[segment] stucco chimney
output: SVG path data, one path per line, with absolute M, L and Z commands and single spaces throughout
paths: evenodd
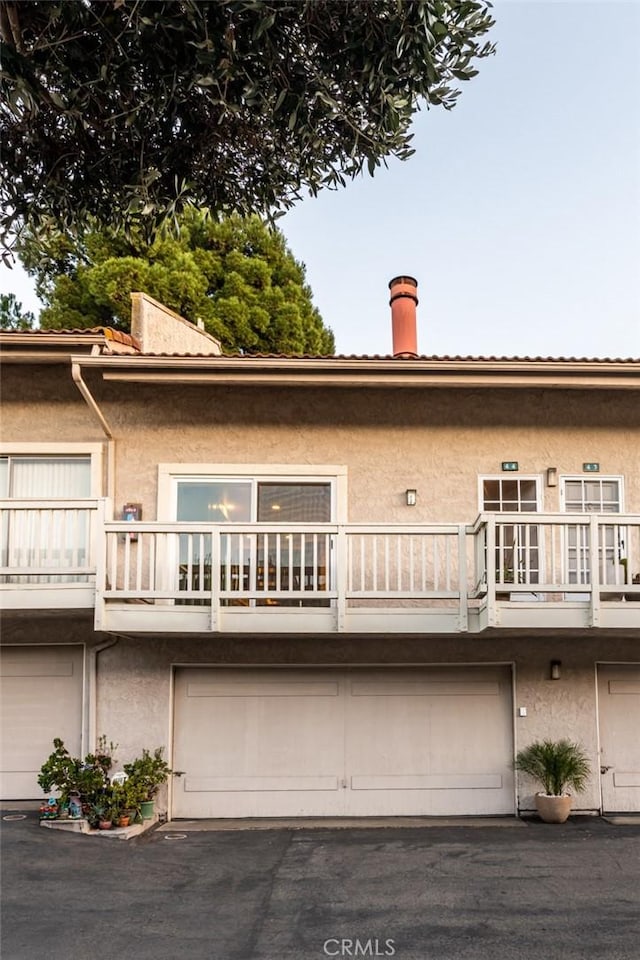
M 389 282 L 392 321 L 393 355 L 400 358 L 410 358 L 418 356 L 417 345 L 416 313 L 418 301 L 417 294 L 417 280 L 409 276 L 397 276 Z

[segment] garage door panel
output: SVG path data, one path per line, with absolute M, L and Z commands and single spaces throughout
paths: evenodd
M 498 774 L 486 774 L 482 775 L 429 775 L 407 776 L 351 776 L 351 787 L 355 790 L 462 790 L 485 789 L 501 789 L 503 785 L 503 777 Z
M 634 664 L 598 665 L 598 700 L 601 758 L 604 772 L 601 781 L 603 811 L 613 813 L 636 812 L 640 811 L 640 721 L 640 665 Z
M 206 778 L 190 777 L 185 778 L 184 792 L 240 792 L 307 791 L 336 791 L 340 785 L 337 777 L 323 777 L 319 776 L 299 777 L 263 777 L 249 776 L 247 777 L 210 777 Z
M 338 815 L 341 799 L 343 710 L 341 706 L 340 683 L 337 677 L 317 678 L 296 671 L 285 677 L 278 671 L 210 671 L 211 679 L 205 683 L 198 679 L 198 670 L 184 670 L 177 675 L 176 686 L 175 768 L 187 771 L 174 790 L 174 816 L 299 816 L 310 796 L 318 815 Z
M 419 682 L 415 681 L 372 681 L 366 682 L 352 681 L 350 687 L 352 696 L 378 696 L 393 697 L 397 696 L 405 698 L 415 696 L 429 697 L 438 696 L 495 696 L 499 694 L 499 684 L 494 683 L 439 681 L 434 682 L 426 681 Z
M 325 816 L 494 814 L 514 812 L 509 668 L 448 668 L 295 670 L 184 668 L 176 674 L 175 748 L 174 767 L 187 772 L 175 785 L 173 817 Z
M 52 742 L 54 737 L 60 737 L 72 755 L 80 755 L 81 749 L 83 667 L 83 647 L 40 647 L 26 646 L 3 649 L 0 656 L 0 692 L 2 716 L 0 795 L 3 799 L 39 799 L 43 793 L 37 782 L 37 777 L 42 765 L 53 749 Z
M 203 697 L 230 698 L 239 697 L 253 699 L 262 699 L 270 697 L 336 697 L 339 693 L 339 686 L 337 682 L 293 682 L 289 683 L 277 682 L 265 682 L 241 683 L 236 681 L 232 683 L 190 683 L 187 687 L 187 697 Z
M 398 669 L 385 677 L 379 674 L 352 680 L 347 701 L 346 764 L 351 773 L 352 792 L 346 798 L 346 813 L 356 816 L 373 815 L 379 810 L 388 815 L 496 814 L 513 812 L 513 773 L 511 769 L 512 745 L 509 674 L 506 668 L 462 668 Z

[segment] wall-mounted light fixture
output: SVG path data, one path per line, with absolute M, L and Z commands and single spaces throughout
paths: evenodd
M 559 680 L 561 677 L 561 670 L 562 662 L 559 660 L 552 660 L 550 663 L 550 680 Z
M 547 486 L 550 487 L 557 487 L 557 469 L 558 468 L 554 467 L 547 468 L 546 478 Z
M 128 522 L 133 522 L 140 521 L 142 517 L 142 503 L 130 503 L 123 504 L 122 519 Z M 128 539 L 132 542 L 138 542 L 138 536 L 137 532 L 132 532 L 125 535 L 125 539 Z
M 503 461 L 501 465 L 502 471 L 507 472 L 514 472 L 519 470 L 519 465 L 517 461 Z
M 406 489 L 405 495 L 406 497 L 406 502 L 407 506 L 415 506 L 417 503 L 417 489 Z

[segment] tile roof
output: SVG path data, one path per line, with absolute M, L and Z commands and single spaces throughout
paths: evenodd
M 396 357 L 392 355 L 379 355 L 337 354 L 333 355 L 311 354 L 298 355 L 290 354 L 229 354 L 213 355 L 197 353 L 144 353 L 140 356 L 152 358 L 184 359 L 209 359 L 214 361 L 233 360 L 270 360 L 349 361 L 385 361 L 396 363 L 400 360 L 418 362 L 436 362 L 530 363 L 622 363 L 636 364 L 640 362 L 640 358 L 579 357 L 533 356 L 421 355 L 414 357 Z
M 25 335 L 42 338 L 59 336 L 77 339 L 103 337 L 105 341 L 116 343 L 131 347 L 141 353 L 141 343 L 130 334 L 107 326 L 98 326 L 90 328 L 37 329 L 31 330 L 1 330 L 2 336 L 24 337 Z
M 282 360 L 390 362 L 407 361 L 437 363 L 551 363 L 636 364 L 640 362 L 640 358 L 626 357 L 594 357 L 466 355 L 421 355 L 414 357 L 396 357 L 392 355 L 340 354 L 331 355 L 321 354 L 310 354 L 296 355 L 281 353 L 264 353 L 246 354 L 240 353 L 216 355 L 199 353 L 187 353 L 165 352 L 159 353 L 143 352 L 140 342 L 130 334 L 105 326 L 100 326 L 91 328 L 39 329 L 26 331 L 12 330 L 1 330 L 2 336 L 51 336 L 59 335 L 77 338 L 102 336 L 106 340 L 105 347 L 108 352 L 110 341 L 131 347 L 138 352 L 140 356 L 152 358 L 226 360 Z

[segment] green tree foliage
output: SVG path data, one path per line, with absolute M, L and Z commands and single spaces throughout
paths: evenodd
M 35 322 L 35 318 L 32 312 L 24 310 L 21 302 L 17 300 L 15 294 L 10 293 L 8 294 L 0 294 L 0 329 L 17 330 L 29 330 L 33 328 Z
M 489 0 L 54 0 L 0 0 L 0 29 L 4 50 L 0 87 L 1 193 L 0 235 L 9 243 L 25 223 L 42 228 L 53 218 L 63 231 L 84 229 L 91 217 L 122 230 L 141 223 L 148 235 L 190 203 L 221 216 L 232 212 L 270 214 L 289 207 L 303 192 L 338 186 L 365 169 L 372 173 L 389 155 L 405 159 L 411 154 L 409 125 L 420 105 L 452 107 L 459 93 L 455 85 L 475 75 L 474 63 L 494 51 L 484 38 L 492 23 Z
M 46 240 L 32 234 L 24 239 L 20 256 L 27 270 L 36 278 L 36 291 L 46 304 L 40 318 L 41 327 L 58 329 L 112 325 L 127 331 L 130 320 L 130 292 L 143 291 L 192 321 L 202 320 L 208 332 L 220 340 L 225 352 L 264 352 L 332 354 L 335 340 L 312 303 L 311 290 L 306 283 L 304 267 L 294 259 L 280 230 L 266 226 L 257 216 L 245 218 L 235 215 L 216 223 L 205 213 L 189 209 L 180 216 L 178 233 L 158 235 L 151 245 L 139 236 L 126 238 L 111 229 L 92 229 L 79 244 L 67 236 L 51 233 Z

